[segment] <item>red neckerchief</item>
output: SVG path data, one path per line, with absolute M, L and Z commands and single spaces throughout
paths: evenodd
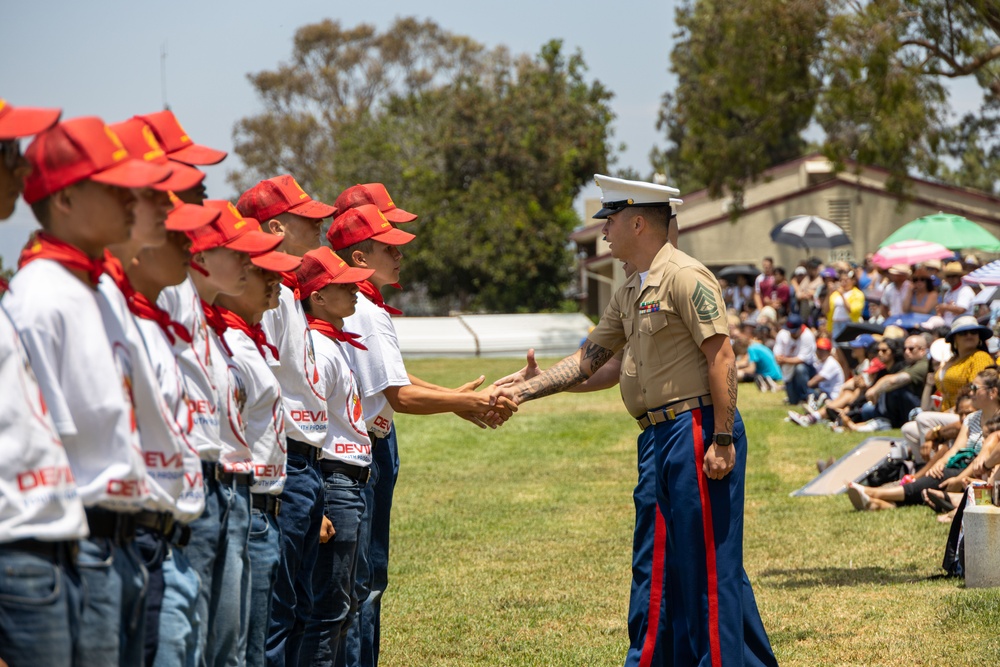
M 251 326 L 241 317 L 232 311 L 216 305 L 216 308 L 227 325 L 231 328 L 239 330 L 245 333 L 255 344 L 261 356 L 266 359 L 265 348 L 269 349 L 273 355 L 275 360 L 279 359 L 278 349 L 268 341 L 265 333 L 260 323 Z
M 300 285 L 296 272 L 281 272 L 282 280 L 282 284 L 289 288 L 293 292 L 295 301 L 300 300 Z
M 333 340 L 344 342 L 360 350 L 367 350 L 366 347 L 357 341 L 361 336 L 353 333 L 342 331 L 329 322 L 316 318 L 308 314 L 306 316 L 310 329 L 318 332 Z
M 229 356 L 232 357 L 233 353 L 226 342 L 224 336 L 225 331 L 229 328 L 228 324 L 222 315 L 219 308 L 208 303 L 202 299 L 201 302 L 205 318 L 208 325 L 216 334 L 221 344 Z
M 78 248 L 63 241 L 45 232 L 36 232 L 29 240 L 20 255 L 18 262 L 18 269 L 22 268 L 36 259 L 48 259 L 56 262 L 68 269 L 83 271 L 86 275 L 92 288 L 96 288 L 101 276 L 105 271 L 102 260 L 92 258 Z
M 111 252 L 106 250 L 104 262 L 105 271 L 122 293 L 131 312 L 137 317 L 152 321 L 159 325 L 171 344 L 175 344 L 175 336 L 190 344 L 193 340 L 190 332 L 181 324 L 172 320 L 169 314 L 149 300 L 146 296 L 136 291 L 128 277 L 120 260 L 114 256 Z
M 366 280 L 358 283 L 359 291 L 375 305 L 383 309 L 391 315 L 401 315 L 402 311 L 385 304 L 383 297 L 379 290 L 370 281 Z

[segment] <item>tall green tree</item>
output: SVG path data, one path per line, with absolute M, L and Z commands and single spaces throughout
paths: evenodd
M 231 176 L 239 188 L 284 170 L 296 175 L 306 188 L 330 199 L 355 182 L 384 182 L 399 205 L 421 216 L 407 227 L 418 236 L 405 250 L 404 281 L 422 286 L 441 311 L 456 308 L 510 312 L 561 308 L 572 265 L 566 234 L 581 222 L 573 208 L 574 198 L 595 173 L 606 169 L 611 137 L 610 93 L 599 82 L 587 80 L 585 63 L 579 53 L 566 55 L 559 41 L 548 42 L 535 57 L 510 55 L 505 49 L 486 50 L 467 38 L 449 34 L 432 23 L 402 19 L 410 29 L 433 35 L 413 42 L 424 46 L 407 54 L 404 67 L 374 46 L 403 32 L 395 25 L 381 35 L 367 25 L 345 31 L 333 22 L 301 28 L 296 37 L 294 63 L 250 77 L 266 102 L 266 113 L 238 122 L 236 150 L 249 169 Z M 329 105 L 323 101 L 340 90 Z M 371 75 L 371 85 L 358 83 Z M 414 63 L 436 63 L 415 68 Z M 322 39 L 304 38 L 319 33 Z
M 671 70 L 678 76 L 675 91 L 665 96 L 657 127 L 666 132 L 670 145 L 665 151 L 654 152 L 652 159 L 657 170 L 667 170 L 683 191 L 706 186 L 713 197 L 731 193 L 736 211 L 741 207 L 743 191 L 766 167 L 799 156 L 805 145 L 801 135 L 812 117 L 820 83 L 812 69 L 820 51 L 819 35 L 827 20 L 821 4 L 811 0 L 761 0 L 751 3 L 736 3 L 719 0 L 702 0 L 684 3 L 677 11 L 678 38 L 671 55 Z

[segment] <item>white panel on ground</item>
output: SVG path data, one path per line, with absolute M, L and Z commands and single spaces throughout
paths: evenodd
M 575 351 L 586 337 L 592 322 L 583 314 L 515 314 L 511 315 L 471 315 L 458 317 L 430 318 L 397 317 L 393 319 L 404 357 L 466 357 L 481 356 L 504 357 L 522 357 L 529 348 L 534 348 L 538 356 L 565 356 Z

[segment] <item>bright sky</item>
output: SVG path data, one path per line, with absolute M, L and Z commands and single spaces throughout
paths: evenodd
M 5 4 L 0 32 L 0 95 L 13 105 L 62 107 L 64 118 L 96 114 L 109 123 L 162 108 L 159 49 L 166 41 L 168 102 L 195 142 L 231 151 L 233 125 L 238 119 L 261 110 L 245 74 L 271 68 L 289 58 L 295 29 L 328 17 L 350 26 L 368 22 L 385 29 L 400 14 L 428 18 L 454 33 L 467 35 L 488 46 L 507 45 L 514 53 L 536 53 L 548 39 L 563 38 L 568 52 L 580 48 L 593 76 L 614 92 L 615 141 L 628 145 L 615 166 L 649 171 L 648 154 L 653 145 L 665 143 L 654 127 L 661 97 L 674 82 L 668 70 L 677 1 L 621 0 L 611 3 L 588 0 L 511 0 L 489 3 L 454 0 L 411 0 L 405 3 L 377 0 L 354 3 L 332 0 L 295 0 L 291 2 L 176 0 L 164 4 L 127 0 L 36 0 Z M 13 263 L 30 231 L 36 227 L 29 208 L 21 201 L 12 219 L 0 226 L 0 253 L 6 266 Z M 239 165 L 232 155 L 219 166 L 206 168 L 209 197 L 234 198 L 224 174 Z M 957 107 L 977 105 L 978 95 L 956 95 Z M 599 190 L 592 186 L 583 196 L 598 196 Z

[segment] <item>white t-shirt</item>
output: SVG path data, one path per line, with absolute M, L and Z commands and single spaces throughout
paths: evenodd
M 829 296 L 833 309 L 832 318 L 833 322 L 845 322 L 850 321 L 850 313 L 846 306 L 846 304 L 842 294 L 838 291 Z
M 27 350 L 55 426 L 61 437 L 84 505 L 123 512 L 139 511 L 149 494 L 144 463 L 137 432 L 132 395 L 134 361 L 124 332 L 105 296 L 82 282 L 55 261 L 39 259 L 28 264 L 14 276 L 4 302 Z
M 963 313 L 957 314 L 950 312 L 944 312 L 943 317 L 946 324 L 950 325 L 956 317 L 959 317 L 972 314 L 972 305 L 975 295 L 973 288 L 967 285 L 961 285 L 958 289 L 954 290 L 950 289 L 942 296 L 942 303 L 949 304 L 958 305 L 966 309 Z
M 250 447 L 253 463 L 254 483 L 250 490 L 254 493 L 278 495 L 283 489 L 286 477 L 286 466 L 287 454 L 281 391 L 277 380 L 252 339 L 244 331 L 230 327 L 223 335 L 233 353 L 232 359 L 245 383 L 246 393 L 245 417 L 246 439 Z
M 898 286 L 890 281 L 883 290 L 880 303 L 889 309 L 889 317 L 895 317 L 904 313 L 904 303 L 908 302 L 911 298 L 912 292 L 912 283 L 908 280 Z
M 192 343 L 188 344 L 179 338 L 175 338 L 174 349 L 184 380 L 184 390 L 187 398 L 191 420 L 190 439 L 203 461 L 218 461 L 221 450 L 220 424 L 218 410 L 218 400 L 214 382 L 213 351 L 199 297 L 189 276 L 181 285 L 163 289 L 156 303 L 169 313 L 172 319 L 186 328 L 192 334 Z
M 248 389 L 246 379 L 234 360 L 225 350 L 215 332 L 210 330 L 208 334 L 215 362 L 212 367 L 214 374 L 213 381 L 218 391 L 221 449 L 219 461 L 225 471 L 240 474 L 253 472 L 253 461 L 247 437 L 246 411 L 248 400 Z
M 274 359 L 268 351 L 267 358 L 272 371 L 280 384 L 287 437 L 305 443 L 321 447 L 326 436 L 327 424 L 326 406 L 319 380 L 312 337 L 302 307 L 288 287 L 280 285 L 279 307 L 265 312 L 262 319 L 262 325 L 268 339 L 279 351 L 279 360 Z
M 364 351 L 349 345 L 346 351 L 350 366 L 356 373 L 361 384 L 363 412 L 368 429 L 379 437 L 387 436 L 391 428 L 394 411 L 382 392 L 389 386 L 404 386 L 410 383 L 401 354 L 395 329 L 389 313 L 359 294 L 355 314 L 344 320 L 344 330 L 361 336 L 359 342 L 368 349 Z
M 804 329 L 798 339 L 793 338 L 790 331 L 783 327 L 776 336 L 773 352 L 776 356 L 780 355 L 790 357 L 797 357 L 805 364 L 814 366 L 816 362 L 816 345 L 815 336 L 809 328 Z M 781 364 L 784 381 L 790 380 L 794 372 L 795 365 L 791 364 Z
M 336 460 L 359 466 L 369 466 L 371 462 L 371 443 L 363 414 L 363 409 L 357 380 L 350 367 L 344 348 L 353 346 L 341 344 L 318 332 L 313 332 L 317 363 L 327 399 L 327 410 L 329 417 L 328 431 L 321 458 Z
M 183 475 L 183 487 L 176 499 L 173 512 L 176 519 L 187 523 L 200 516 L 204 508 L 204 483 L 200 456 L 191 439 L 193 421 L 185 391 L 185 380 L 175 353 L 168 338 L 158 324 L 136 316 L 136 323 L 145 343 L 149 356 L 171 424 L 181 444 Z M 147 468 L 154 467 L 149 465 L 150 455 L 146 453 Z
M 155 512 L 175 512 L 177 498 L 184 492 L 185 479 L 184 452 L 186 445 L 180 438 L 180 433 L 171 411 L 164 400 L 159 378 L 153 368 L 147 346 L 122 293 L 109 275 L 103 275 L 97 288 L 105 298 L 125 335 L 132 364 L 132 393 L 135 405 L 135 416 L 150 492 L 143 509 Z
M 5 389 L 0 404 L 0 544 L 25 539 L 56 541 L 82 539 L 88 536 L 86 519 L 67 456 L 48 411 L 25 351 L 6 310 L 0 307 L 0 385 Z
M 841 386 L 844 382 L 844 373 L 842 368 L 831 353 L 816 372 L 822 378 L 817 387 L 831 399 L 837 398 L 840 392 Z

